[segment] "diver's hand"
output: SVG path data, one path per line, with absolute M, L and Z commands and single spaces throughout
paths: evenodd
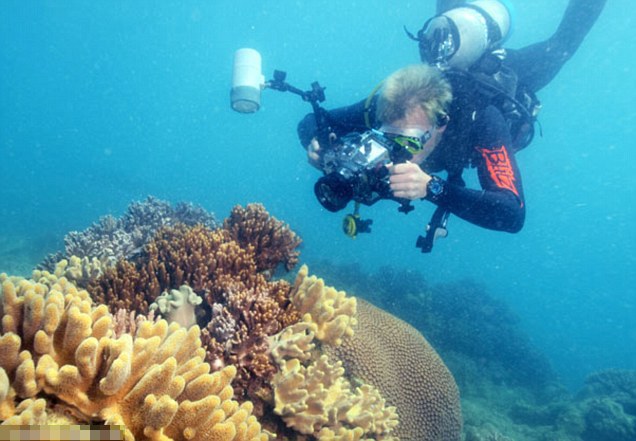
M 424 198 L 427 193 L 427 183 L 431 180 L 431 176 L 426 173 L 416 164 L 408 161 L 404 163 L 389 165 L 390 179 L 390 187 L 395 197 L 413 200 Z
M 313 138 L 310 143 L 306 148 L 308 161 L 313 167 L 320 169 L 321 161 L 321 157 L 320 146 L 316 138 Z
M 322 156 L 323 152 L 317 138 L 314 137 L 306 148 L 308 160 L 309 163 L 320 170 L 322 170 Z M 329 143 L 335 142 L 337 138 L 336 134 L 332 132 L 328 136 Z

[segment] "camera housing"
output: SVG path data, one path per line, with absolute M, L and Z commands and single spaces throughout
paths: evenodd
M 335 212 L 344 208 L 351 200 L 367 205 L 371 205 L 381 199 L 393 199 L 389 183 L 389 172 L 386 166 L 390 163 L 399 163 L 410 159 L 411 155 L 401 146 L 385 137 L 382 133 L 376 130 L 370 130 L 363 133 L 351 133 L 336 140 L 333 144 L 326 148 L 321 160 L 321 168 L 325 175 L 319 179 L 314 186 L 315 195 L 323 207 L 330 211 Z

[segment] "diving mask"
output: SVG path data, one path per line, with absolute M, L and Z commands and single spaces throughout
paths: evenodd
M 408 128 L 400 128 L 392 126 L 382 126 L 380 130 L 383 132 L 384 136 L 406 149 L 410 154 L 414 155 L 422 151 L 425 145 L 432 138 L 432 129 L 427 130 L 423 130 L 419 128 L 410 127 Z

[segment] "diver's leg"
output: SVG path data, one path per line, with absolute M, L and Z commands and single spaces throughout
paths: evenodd
M 519 76 L 519 82 L 532 92 L 536 92 L 548 84 L 556 75 L 568 59 L 575 53 L 601 12 L 607 0 L 570 0 L 557 31 L 548 40 L 528 46 L 518 50 L 510 50 L 508 60 L 511 66 Z

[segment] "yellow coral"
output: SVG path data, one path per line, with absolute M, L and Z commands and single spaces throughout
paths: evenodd
M 355 323 L 356 301 L 341 291 L 325 287 L 323 280 L 308 276 L 308 268 L 304 265 L 298 273 L 291 300 L 304 315 L 303 322 L 288 327 L 269 339 L 270 353 L 279 366 L 279 371 L 270 382 L 274 390 L 275 413 L 281 416 L 288 426 L 305 435 L 313 435 L 322 440 L 352 441 L 369 439 L 380 440 L 393 440 L 390 434 L 399 423 L 395 407 L 387 405 L 377 389 L 368 383 L 355 388 L 347 378 L 342 362 L 331 358 L 322 351 L 329 345 L 336 347 L 341 344 L 343 338 L 353 335 L 352 327 Z
M 351 384 L 344 376 L 345 371 L 340 361 L 332 362 L 325 354 L 307 367 L 303 366 L 298 359 L 291 359 L 282 363 L 280 372 L 273 379 L 276 406 L 274 412 L 282 417 L 288 426 L 303 434 L 316 436 L 320 439 L 360 439 L 364 435 L 371 436 L 379 440 L 394 439 L 387 435 L 398 425 L 398 418 L 394 407 L 385 406 L 384 400 L 376 389 L 369 385 L 363 385 L 354 391 Z
M 356 299 L 352 297 L 347 297 L 345 292 L 336 290 L 332 287 L 326 287 L 323 280 L 313 276 L 308 276 L 308 267 L 303 265 L 297 275 L 291 296 L 292 303 L 300 313 L 304 322 L 316 323 L 316 338 L 327 344 L 338 346 L 344 337 L 352 335 L 356 321 L 355 317 L 356 311 Z
M 205 350 L 201 346 L 199 328 L 195 326 L 187 330 L 176 324 L 169 325 L 164 321 L 141 323 L 135 336 L 126 334 L 114 339 L 111 327 L 112 319 L 105 306 L 93 307 L 87 293 L 78 289 L 64 278 L 59 279 L 50 286 L 24 280 L 15 282 L 5 278 L 2 288 L 2 334 L 0 338 L 0 408 L 2 419 L 20 424 L 44 424 L 47 419 L 46 401 L 38 396 L 53 396 L 78 412 L 85 421 L 103 421 L 107 424 L 126 425 L 126 439 L 251 440 L 264 441 L 268 439 L 253 416 L 251 403 L 247 402 L 240 405 L 232 399 L 233 391 L 230 384 L 236 374 L 236 367 L 230 366 L 210 375 L 208 365 L 204 363 Z M 13 407 L 15 399 L 33 398 Z
M 275 360 L 281 360 L 294 358 L 305 361 L 311 358 L 311 352 L 316 346 L 313 341 L 316 330 L 316 325 L 312 323 L 301 322 L 287 327 L 277 334 L 269 338 L 270 353 Z

